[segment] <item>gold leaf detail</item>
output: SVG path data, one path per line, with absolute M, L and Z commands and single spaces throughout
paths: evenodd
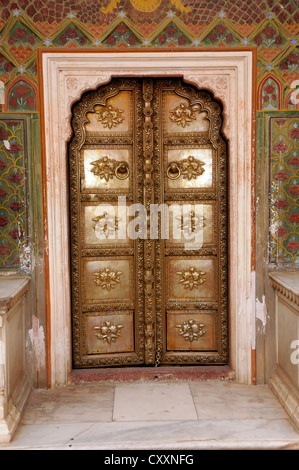
M 113 127 L 115 127 L 122 122 L 125 118 L 121 115 L 124 111 L 117 109 L 113 108 L 113 106 L 109 105 L 107 106 L 100 106 L 102 107 L 95 112 L 98 114 L 98 121 L 101 122 L 104 128 L 108 127 L 110 129 Z
M 117 217 L 111 216 L 106 212 L 103 213 L 103 214 L 92 219 L 93 223 L 93 229 L 97 232 L 99 231 L 104 233 L 105 237 L 108 238 L 112 235 L 116 234 L 114 233 L 118 230 L 119 224 L 118 226 L 120 219 Z
M 103 179 L 107 182 L 115 176 L 116 178 L 121 180 L 126 179 L 129 175 L 129 167 L 127 162 L 120 162 L 110 158 L 106 155 L 100 159 L 90 163 L 95 167 L 91 169 L 91 172 Z
M 195 157 L 190 155 L 185 159 L 178 161 L 170 162 L 167 169 L 167 175 L 169 179 L 177 179 L 181 176 L 183 176 L 183 179 L 189 179 L 187 180 L 195 179 L 199 176 L 203 174 L 205 170 L 203 167 L 205 163 L 201 161 L 196 159 Z
M 184 7 L 183 3 L 182 5 L 182 0 L 171 0 L 172 5 L 174 5 L 176 9 L 177 9 L 182 12 L 189 12 L 191 9 L 191 7 Z
M 177 275 L 181 277 L 180 278 L 178 282 L 183 285 L 185 289 L 189 289 L 190 291 L 197 288 L 207 280 L 203 277 L 206 273 L 198 270 L 193 267 L 188 268 L 190 269 L 186 269 L 180 272 L 177 272 Z
M 98 330 L 98 332 L 94 334 L 97 338 L 106 342 L 111 345 L 111 342 L 115 342 L 117 339 L 121 334 L 121 330 L 124 326 L 120 324 L 115 324 L 109 321 L 107 321 L 95 327 L 94 326 L 94 330 Z
M 95 278 L 94 281 L 96 285 L 102 287 L 102 289 L 109 291 L 117 286 L 117 284 L 120 284 L 120 277 L 123 273 L 120 271 L 110 270 L 110 268 L 104 268 L 94 274 Z
M 152 12 L 156 10 L 160 5 L 162 1 L 163 0 L 130 0 L 131 3 L 134 8 L 139 11 L 144 12 Z
M 189 217 L 179 216 L 175 218 L 179 221 L 179 224 L 178 229 L 179 227 L 184 234 L 191 232 L 192 233 L 196 232 L 206 226 L 205 222 L 206 218 L 203 216 L 196 215 L 194 211 L 191 211 Z
M 117 8 L 117 7 L 121 0 L 110 0 L 110 5 L 109 3 L 107 7 L 101 7 L 101 11 L 105 14 L 111 13 L 113 10 L 113 9 Z
M 203 329 L 205 325 L 195 320 L 191 319 L 190 320 L 183 322 L 183 324 L 176 325 L 176 328 L 180 328 L 179 335 L 184 337 L 186 341 L 190 341 L 191 342 L 197 340 L 207 332 Z
M 130 2 L 135 9 L 142 12 L 152 12 L 156 10 L 161 4 L 162 0 L 130 0 Z M 102 7 L 101 10 L 104 14 L 110 13 L 117 7 L 121 0 L 110 0 L 110 4 L 106 7 Z M 170 0 L 170 3 L 175 6 L 175 8 L 182 12 L 189 12 L 191 7 L 186 7 L 182 4 L 182 0 Z
M 196 120 L 196 116 L 194 111 L 191 107 L 186 105 L 182 103 L 175 108 L 171 111 L 170 112 L 170 119 L 171 121 L 176 123 L 178 126 L 182 126 L 184 129 L 187 125 L 188 127 L 192 121 Z

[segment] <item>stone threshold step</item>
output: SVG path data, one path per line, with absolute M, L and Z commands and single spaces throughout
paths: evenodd
M 170 366 L 148 367 L 134 367 L 91 369 L 73 369 L 69 376 L 69 383 L 96 382 L 123 382 L 154 381 L 198 381 L 221 380 L 235 380 L 235 373 L 228 365 L 224 366 Z

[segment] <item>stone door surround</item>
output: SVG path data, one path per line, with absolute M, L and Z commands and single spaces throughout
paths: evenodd
M 40 49 L 38 58 L 40 85 L 43 178 L 45 248 L 47 367 L 49 388 L 66 384 L 72 368 L 70 273 L 68 212 L 67 145 L 71 135 L 71 125 L 72 105 L 88 90 L 97 89 L 100 85 L 108 83 L 112 77 L 178 76 L 201 89 L 210 91 L 216 99 L 222 101 L 224 118 L 223 133 L 228 142 L 229 166 L 229 185 L 228 189 L 229 211 L 229 284 L 230 364 L 236 375 L 236 380 L 241 383 L 254 383 L 255 379 L 255 146 L 255 116 L 256 52 L 254 48 L 206 50 L 134 50 L 126 51 L 96 50 Z

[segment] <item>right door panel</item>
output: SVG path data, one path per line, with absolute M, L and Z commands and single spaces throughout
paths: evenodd
M 156 313 L 156 364 L 223 364 L 228 362 L 227 267 L 227 160 L 226 144 L 220 133 L 221 123 L 221 109 L 208 93 L 196 90 L 193 86 L 184 84 L 180 79 L 156 79 L 154 83 L 154 100 L 153 109 L 155 161 L 155 204 L 168 216 L 169 224 L 167 231 L 160 222 L 159 235 L 155 245 Z

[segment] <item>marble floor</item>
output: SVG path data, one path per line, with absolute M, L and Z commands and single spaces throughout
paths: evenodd
M 8 444 L 0 444 L 0 450 L 43 449 L 78 450 L 82 449 L 125 450 L 154 449 L 159 450 L 234 449 L 278 449 L 292 447 L 299 448 L 299 431 L 294 428 L 290 419 L 268 386 L 241 385 L 230 381 L 219 381 L 173 381 L 161 382 L 149 381 L 117 383 L 83 383 L 52 390 L 34 390 L 12 441 Z

